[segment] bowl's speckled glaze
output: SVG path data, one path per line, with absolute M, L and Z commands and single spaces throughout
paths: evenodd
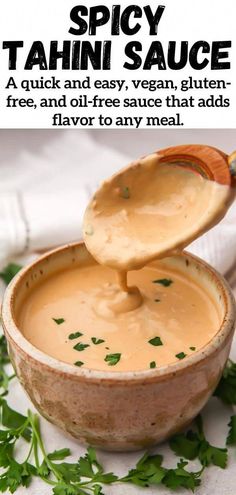
M 27 294 L 36 284 L 57 271 L 76 265 L 83 265 L 92 261 L 83 243 L 77 243 L 54 250 L 38 259 L 19 273 L 8 287 L 5 293 L 2 311 L 3 325 L 12 362 L 21 383 L 37 409 L 46 418 L 83 443 L 109 450 L 120 451 L 136 450 L 153 445 L 164 440 L 187 425 L 200 411 L 217 385 L 229 354 L 235 323 L 235 303 L 229 287 L 225 280 L 207 264 L 186 252 L 168 259 L 168 263 L 191 275 L 211 296 L 219 307 L 223 322 L 214 338 L 202 349 L 183 360 L 168 366 L 137 372 L 106 372 L 79 368 L 59 361 L 45 354 L 33 346 L 25 339 L 17 325 L 17 313 Z

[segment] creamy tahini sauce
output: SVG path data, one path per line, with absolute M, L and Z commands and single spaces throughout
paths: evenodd
M 60 360 L 90 369 L 122 371 L 153 368 L 182 359 L 204 346 L 215 335 L 221 322 L 215 306 L 208 294 L 189 277 L 178 272 L 173 272 L 161 261 L 149 262 L 176 253 L 198 236 L 214 225 L 224 216 L 231 199 L 230 188 L 206 179 L 191 170 L 172 164 L 159 164 L 159 157 L 156 153 L 144 159 L 106 181 L 97 192 L 86 210 L 84 221 L 84 237 L 87 248 L 99 263 L 59 273 L 35 288 L 24 304 L 20 316 L 20 325 L 26 338 L 39 349 Z
M 35 346 L 46 353 L 62 361 L 73 364 L 77 363 L 83 367 L 100 370 L 122 371 L 147 369 L 178 361 L 184 355 L 188 356 L 200 349 L 211 339 L 218 330 L 221 320 L 214 303 L 208 295 L 189 277 L 171 269 L 162 260 L 137 271 L 128 272 L 128 282 L 130 286 L 137 286 L 142 294 L 143 304 L 133 311 L 123 312 L 112 317 L 108 315 L 104 316 L 102 306 L 109 296 L 112 300 L 114 291 L 120 292 L 114 271 L 103 266 L 95 265 L 63 271 L 53 276 L 34 289 L 23 305 L 19 323 L 26 338 Z M 78 333 L 83 334 L 71 340 L 69 335 Z M 91 338 L 104 341 L 96 344 L 92 342 Z M 104 360 L 111 355 L 116 355 L 113 359 Z M 65 320 L 58 325 L 54 320 Z M 156 343 L 163 345 L 154 345 L 148 341 L 152 340 Z M 168 285 L 163 285 L 163 278 Z M 120 355 L 118 363 L 116 354 Z M 156 281 L 162 279 L 162 284 Z

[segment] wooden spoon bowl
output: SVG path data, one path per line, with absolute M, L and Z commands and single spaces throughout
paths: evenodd
M 166 163 L 169 162 L 176 163 L 176 165 L 182 166 L 193 170 L 205 177 L 222 185 L 231 186 L 235 186 L 236 182 L 236 178 L 231 174 L 228 157 L 225 153 L 216 148 L 204 145 L 179 145 L 181 146 L 171 147 L 158 151 L 161 161 Z M 235 157 L 234 158 L 236 161 L 236 153 L 234 153 Z

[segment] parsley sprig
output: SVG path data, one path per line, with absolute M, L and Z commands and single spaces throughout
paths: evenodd
M 192 460 L 198 458 L 202 465 L 202 466 L 206 467 L 212 464 L 224 469 L 227 464 L 227 458 L 228 456 L 226 448 L 221 448 L 213 446 L 208 442 L 205 436 L 203 428 L 203 424 L 201 416 L 198 416 L 195 421 L 196 425 L 196 431 L 189 430 L 186 434 L 180 434 L 176 435 L 171 439 L 169 443 L 171 448 L 175 453 L 177 455 L 186 458 L 184 459 Z
M 7 286 L 10 282 L 19 271 L 21 270 L 22 266 L 15 263 L 9 263 L 0 273 L 0 278 L 4 281 Z
M 224 403 L 231 405 L 236 405 L 236 363 L 229 359 L 225 368 L 221 379 L 214 393 L 214 395 L 221 399 Z
M 131 469 L 128 473 L 121 481 L 126 482 L 130 482 L 141 487 L 145 487 L 156 486 L 162 484 L 171 489 L 176 489 L 181 487 L 190 489 L 194 492 L 195 487 L 199 486 L 200 482 L 201 470 L 197 472 L 190 472 L 185 469 L 188 463 L 183 461 L 182 459 L 177 463 L 177 467 L 173 469 L 168 469 L 162 466 L 163 458 L 161 455 L 155 455 L 151 456 L 146 453 L 138 462 L 135 469 Z

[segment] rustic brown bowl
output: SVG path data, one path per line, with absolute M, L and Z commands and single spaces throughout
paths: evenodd
M 83 443 L 109 450 L 126 451 L 149 447 L 164 440 L 187 425 L 200 411 L 214 390 L 220 378 L 229 354 L 235 323 L 235 303 L 230 288 L 222 276 L 201 260 L 187 253 L 163 260 L 169 265 L 178 267 L 183 273 L 190 274 L 212 296 L 222 315 L 222 323 L 216 335 L 205 347 L 179 362 L 154 369 L 134 372 L 122 372 L 100 371 L 79 368 L 54 359 L 36 348 L 25 339 L 17 325 L 17 315 L 24 300 L 35 285 L 57 271 L 88 263 L 95 263 L 82 242 L 54 250 L 38 259 L 19 273 L 6 289 L 2 311 L 3 325 L 12 362 L 21 383 L 37 409 L 44 417 L 64 430 Z

